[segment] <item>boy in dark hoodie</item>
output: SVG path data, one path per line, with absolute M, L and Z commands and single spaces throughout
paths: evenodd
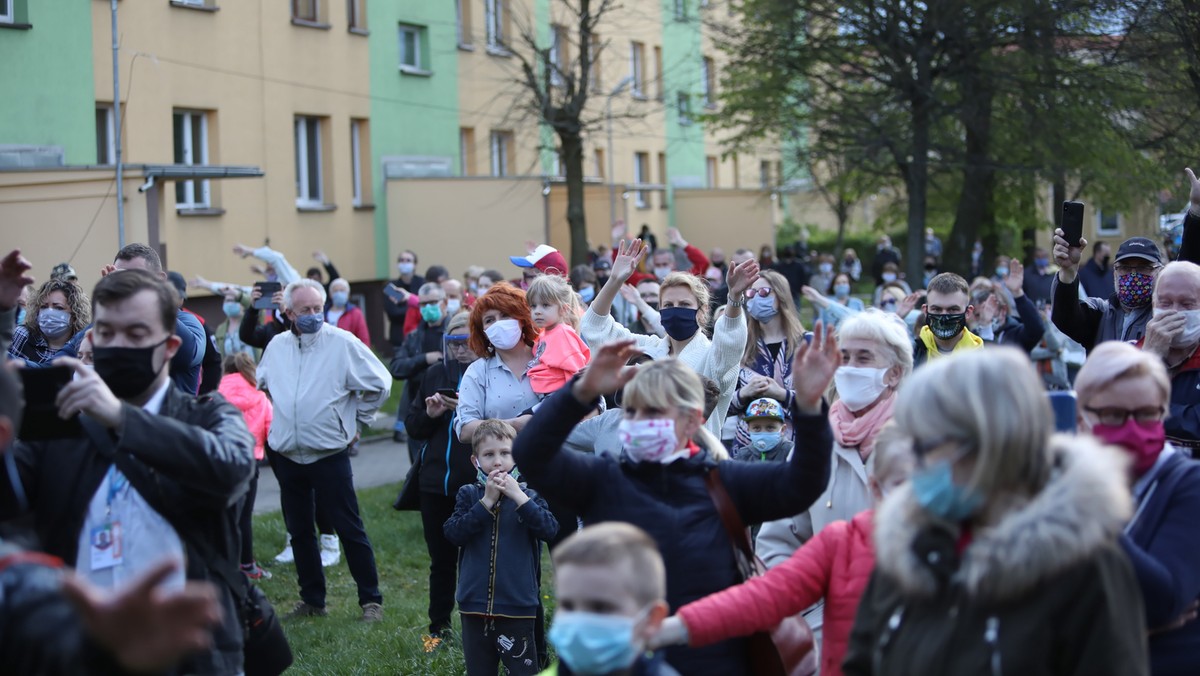
M 793 447 L 793 443 L 783 438 L 782 432 L 785 424 L 784 411 L 782 404 L 774 399 L 760 398 L 751 402 L 747 407 L 743 419 L 747 424 L 751 443 L 739 451 L 737 459 L 748 461 L 785 461 Z
M 460 547 L 457 601 L 462 621 L 462 646 L 468 676 L 495 675 L 501 661 L 512 676 L 538 674 L 538 658 L 534 640 L 535 621 L 539 602 L 538 570 L 541 557 L 541 541 L 553 539 L 559 526 L 543 499 L 519 481 L 512 454 L 515 429 L 501 420 L 482 420 L 472 437 L 473 460 L 478 473 L 476 482 L 459 488 L 454 514 L 443 526 L 447 540 Z

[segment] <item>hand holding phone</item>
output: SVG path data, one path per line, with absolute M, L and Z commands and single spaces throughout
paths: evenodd
M 1064 238 L 1070 247 L 1082 247 L 1081 241 L 1083 236 L 1084 203 L 1076 201 L 1067 201 L 1063 203 L 1062 229 Z
M 278 282 L 261 281 L 255 283 L 254 288 L 258 296 L 253 302 L 253 307 L 260 310 L 275 310 L 279 309 L 279 305 L 274 302 L 274 295 L 282 290 L 282 285 Z
M 19 438 L 25 441 L 38 441 L 80 437 L 82 433 L 82 428 L 77 415 L 64 420 L 59 415 L 58 396 L 61 390 L 73 381 L 74 370 L 67 366 L 49 366 L 40 368 L 30 367 L 19 369 L 18 373 L 24 387 L 25 405 L 22 417 Z
M 458 399 L 458 394 L 456 390 L 452 388 L 437 388 L 436 393 L 446 398 L 454 399 Z

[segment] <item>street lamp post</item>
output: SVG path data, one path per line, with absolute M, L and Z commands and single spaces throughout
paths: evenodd
M 608 157 L 607 163 L 610 216 L 610 229 L 615 223 L 615 206 L 616 202 L 614 168 L 613 129 L 611 108 L 612 104 L 612 99 L 625 90 L 635 79 L 631 76 L 627 76 L 616 85 L 606 98 L 607 147 Z

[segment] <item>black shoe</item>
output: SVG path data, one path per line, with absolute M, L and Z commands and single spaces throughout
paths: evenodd
M 328 612 L 326 608 L 313 606 L 303 601 L 299 601 L 292 610 L 283 617 L 287 620 L 298 618 L 319 617 L 323 617 L 327 616 Z
M 393 441 L 396 443 L 407 443 L 408 439 L 407 435 L 403 430 L 398 430 L 393 432 Z

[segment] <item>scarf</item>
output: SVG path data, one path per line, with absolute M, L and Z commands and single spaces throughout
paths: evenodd
M 843 448 L 856 448 L 864 464 L 873 450 L 877 434 L 886 422 L 892 419 L 895 400 L 895 392 L 879 402 L 864 415 L 856 417 L 841 400 L 837 401 L 830 407 L 829 420 L 834 439 Z

